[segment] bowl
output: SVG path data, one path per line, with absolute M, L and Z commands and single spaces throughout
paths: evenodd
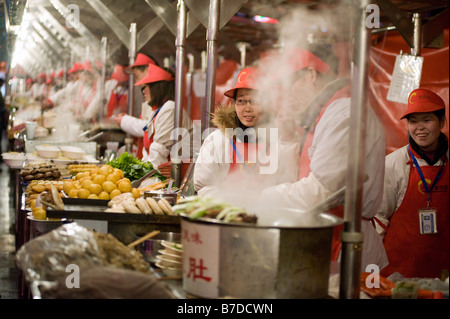
M 22 168 L 27 158 L 24 153 L 10 152 L 6 152 L 8 153 L 2 153 L 2 158 L 6 165 L 11 168 L 16 169 Z
M 166 241 L 162 241 L 162 243 L 161 243 L 164 248 L 171 253 L 180 256 L 182 256 L 183 250 L 183 246 L 179 243 Z
M 83 159 L 86 154 L 85 153 L 82 149 L 78 147 L 68 146 L 62 146 L 61 149 L 63 156 L 64 157 L 74 160 Z
M 157 264 L 156 262 L 156 266 L 161 269 L 164 274 L 169 277 L 181 277 L 182 273 L 182 269 L 178 268 L 167 267 L 158 262 Z
M 36 145 L 36 150 L 39 156 L 43 157 L 44 158 L 55 158 L 59 156 L 60 150 L 58 147 L 49 145 L 38 145 L 37 147 Z
M 166 267 L 180 269 L 182 268 L 182 262 L 180 261 L 176 261 L 172 259 L 170 259 L 163 255 L 157 255 L 156 258 L 158 259 L 158 263 L 163 266 Z
M 173 260 L 178 262 L 182 262 L 182 255 L 178 255 L 173 253 L 170 251 L 166 249 L 162 250 L 159 250 L 160 256 L 163 256 L 167 258 L 168 259 Z
M 157 255 L 159 255 L 159 250 L 163 250 L 165 247 L 162 246 L 163 241 L 168 240 L 174 242 L 181 243 L 181 233 L 171 232 L 161 232 L 155 236 L 151 238 L 146 240 L 140 244 L 137 247 L 147 262 L 154 263 L 158 262 Z M 136 239 L 143 237 L 141 236 L 137 236 Z
M 155 199 L 157 201 L 162 198 L 166 199 L 171 205 L 175 205 L 177 202 L 178 194 L 176 193 L 167 193 L 164 191 L 145 191 L 144 194 L 144 198 L 150 197 Z

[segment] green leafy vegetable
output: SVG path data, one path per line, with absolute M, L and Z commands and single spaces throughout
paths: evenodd
M 143 162 L 137 158 L 130 154 L 126 152 L 124 152 L 117 158 L 113 160 L 106 163 L 106 164 L 110 165 L 115 168 L 121 169 L 124 173 L 124 176 L 132 181 L 136 180 L 142 177 L 153 169 L 153 165 L 149 162 Z M 167 178 L 157 172 L 154 176 L 159 178 L 162 181 Z

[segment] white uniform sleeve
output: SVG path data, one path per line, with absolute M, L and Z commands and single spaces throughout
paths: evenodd
M 100 94 L 100 79 L 98 79 L 94 95 L 87 108 L 85 112 L 82 113 L 82 118 L 89 121 L 97 117 L 102 106 Z M 90 94 L 94 89 L 93 87 L 89 90 Z
M 174 144 L 174 140 L 171 139 L 171 135 L 174 128 L 174 112 L 175 106 L 173 101 L 167 101 L 162 107 L 162 108 L 156 117 L 155 124 L 155 131 L 153 137 L 153 141 L 150 147 L 148 156 L 147 160 L 151 162 L 154 167 L 158 167 L 159 165 L 168 161 L 168 159 L 172 145 Z
M 123 131 L 133 136 L 138 137 L 142 137 L 144 134 L 144 127 L 148 124 L 148 120 L 141 119 L 134 117 L 130 115 L 125 115 L 122 119 L 120 126 Z
M 228 173 L 230 165 L 225 159 L 226 145 L 224 136 L 220 130 L 216 130 L 208 135 L 200 148 L 198 157 L 196 161 L 194 172 L 194 188 L 200 196 L 211 196 L 218 197 L 216 196 L 220 191 L 220 187 Z

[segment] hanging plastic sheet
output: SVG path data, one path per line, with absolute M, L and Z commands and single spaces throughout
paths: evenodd
M 411 50 L 405 41 L 397 32 L 393 31 L 385 34 L 376 45 L 371 46 L 369 80 L 369 89 L 368 100 L 378 115 L 385 129 L 386 137 L 386 155 L 397 149 L 407 144 L 407 134 L 406 121 L 399 119 L 406 109 L 407 105 L 402 103 L 388 101 L 387 96 L 393 73 L 396 58 L 401 51 L 408 52 Z M 444 29 L 443 44 L 442 48 L 422 48 L 423 66 L 420 87 L 430 89 L 441 97 L 444 101 L 446 105 L 446 114 L 447 120 L 446 125 L 443 131 L 448 136 L 449 128 L 448 124 L 449 100 L 449 43 L 448 39 L 449 29 Z

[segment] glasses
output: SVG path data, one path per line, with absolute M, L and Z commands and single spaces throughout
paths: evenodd
M 235 100 L 235 104 L 239 106 L 243 106 L 247 104 L 248 102 L 251 105 L 255 105 L 257 104 L 257 100 L 256 99 L 252 99 L 248 100 L 239 98 Z

